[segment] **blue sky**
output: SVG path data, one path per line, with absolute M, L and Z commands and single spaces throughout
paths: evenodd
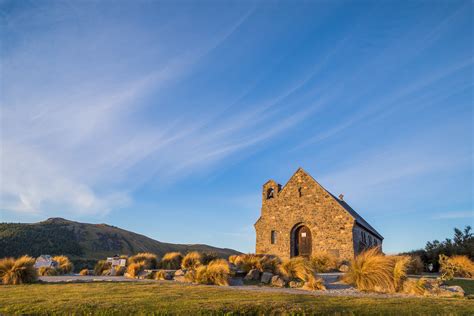
M 473 6 L 471 1 L 255 1 L 0 1 L 1 69 L 0 117 L 1 121 L 0 221 L 34 222 L 57 216 L 80 221 L 111 224 L 167 242 L 208 244 L 253 252 L 255 237 L 253 226 L 260 213 L 261 185 L 271 178 L 282 184 L 301 166 L 334 194 L 344 193 L 346 201 L 385 237 L 384 251 L 394 252 L 423 247 L 427 240 L 442 239 L 452 235 L 452 229 L 474 223 L 473 194 Z

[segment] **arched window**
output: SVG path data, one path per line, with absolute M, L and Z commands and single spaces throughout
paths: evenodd
M 273 188 L 269 188 L 267 191 L 267 199 L 270 199 L 274 197 L 274 190 Z

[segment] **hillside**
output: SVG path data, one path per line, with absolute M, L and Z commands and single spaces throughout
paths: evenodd
M 45 221 L 31 224 L 17 223 L 0 223 L 0 258 L 11 256 L 16 257 L 25 254 L 36 257 L 42 254 L 58 255 L 63 254 L 69 256 L 74 262 L 77 268 L 85 266 L 91 267 L 98 260 L 116 254 L 130 255 L 145 251 L 154 253 L 160 256 L 168 252 L 177 251 L 184 253 L 191 251 L 211 252 L 223 257 L 239 253 L 233 249 L 219 248 L 201 244 L 174 244 L 160 242 L 142 235 L 105 224 L 92 224 L 75 222 L 60 218 L 51 218 Z

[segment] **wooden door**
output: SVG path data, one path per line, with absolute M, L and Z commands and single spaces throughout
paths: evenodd
M 297 240 L 296 255 L 307 257 L 311 256 L 312 246 L 311 233 L 308 227 L 304 226 L 301 226 L 297 231 L 296 242 Z

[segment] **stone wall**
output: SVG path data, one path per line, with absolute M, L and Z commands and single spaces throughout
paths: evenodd
M 255 225 L 257 238 L 256 245 L 256 252 L 261 253 L 278 255 L 282 258 L 290 258 L 292 249 L 292 230 L 302 223 L 310 229 L 312 237 L 312 252 L 323 251 L 332 252 L 339 255 L 340 259 L 348 260 L 354 256 L 353 228 L 355 222 L 353 217 L 349 214 L 310 176 L 300 168 L 283 188 L 271 179 L 263 187 L 261 216 Z M 274 245 L 270 242 L 272 231 L 276 232 Z M 274 197 L 268 199 L 270 191 Z

